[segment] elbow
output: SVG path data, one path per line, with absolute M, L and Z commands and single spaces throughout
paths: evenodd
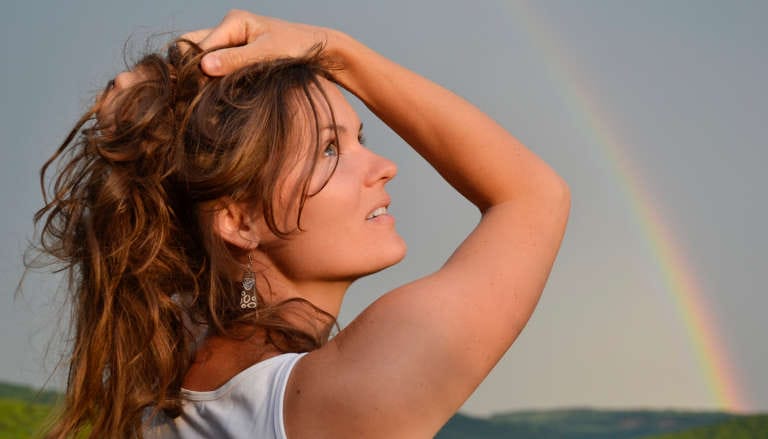
M 569 186 L 565 180 L 557 174 L 556 178 L 555 191 L 557 198 L 564 209 L 567 217 L 570 210 L 571 202 L 571 191 Z
M 563 223 L 563 227 L 567 221 L 570 212 L 571 204 L 571 191 L 569 186 L 565 180 L 556 174 L 550 190 L 552 199 L 552 206 L 557 215 L 561 216 Z
M 538 179 L 535 184 L 530 190 L 531 194 L 537 199 L 552 207 L 562 211 L 567 215 L 570 209 L 571 199 L 571 193 L 570 188 L 566 181 L 558 174 L 553 171 L 542 178 Z
M 558 175 L 553 173 L 552 177 L 540 182 L 535 191 L 532 191 L 532 197 L 528 199 L 532 206 L 536 206 L 540 213 L 558 229 L 563 233 L 569 217 L 571 206 L 571 191 L 569 185 Z
M 528 179 L 525 184 L 517 187 L 509 185 L 511 189 L 504 191 L 503 195 L 494 198 L 490 198 L 481 203 L 475 203 L 482 214 L 494 206 L 511 203 L 519 205 L 523 204 L 540 209 L 550 211 L 554 214 L 560 215 L 567 219 L 570 211 L 571 201 L 571 193 L 569 184 L 559 175 L 549 168 L 549 172 L 545 172 Z
M 558 230 L 560 242 L 562 241 L 567 225 L 570 213 L 571 205 L 571 193 L 569 185 L 564 180 L 558 176 L 559 183 L 555 186 L 554 193 L 554 201 L 552 209 L 553 219 L 556 229 Z

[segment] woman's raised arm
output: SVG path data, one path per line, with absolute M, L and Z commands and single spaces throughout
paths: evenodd
M 482 220 L 439 271 L 383 295 L 323 348 L 308 355 L 297 365 L 286 392 L 285 407 L 289 437 L 425 437 L 434 435 L 487 375 L 525 326 L 543 289 L 564 233 L 570 204 L 568 188 L 559 175 L 490 118 L 457 95 L 392 62 L 343 33 L 261 17 L 238 11 L 229 14 L 217 29 L 192 34 L 204 48 L 240 45 L 213 53 L 203 60 L 203 67 L 209 74 L 222 74 L 259 59 L 301 53 L 321 41 L 325 43 L 324 55 L 340 68 L 332 73 L 337 82 L 360 98 L 377 115 L 435 167 L 442 176 L 482 212 Z

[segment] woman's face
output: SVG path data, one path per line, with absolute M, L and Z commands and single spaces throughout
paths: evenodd
M 350 281 L 395 264 L 405 256 L 406 245 L 395 229 L 395 218 L 386 212 L 391 200 L 384 187 L 396 174 L 397 168 L 394 163 L 370 151 L 361 144 L 361 122 L 336 85 L 325 79 L 319 78 L 327 100 L 315 89 L 315 104 L 319 121 L 317 135 L 309 108 L 297 112 L 296 136 L 306 148 L 307 154 L 318 154 L 315 172 L 310 184 L 310 196 L 306 199 L 300 219 L 301 231 L 292 234 L 287 240 L 268 235 L 260 240 L 259 249 L 288 280 L 295 282 Z M 287 199 L 304 166 L 301 162 L 286 177 L 286 183 L 276 206 L 293 205 L 286 215 L 276 215 L 276 219 L 285 221 L 279 228 L 289 230 L 295 227 L 298 210 L 295 202 L 291 203 Z M 329 104 L 332 108 L 336 126 L 334 131 Z M 315 148 L 316 135 L 320 149 Z M 328 177 L 335 164 L 335 171 Z

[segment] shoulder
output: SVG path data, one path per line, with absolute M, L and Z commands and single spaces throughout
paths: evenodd
M 182 389 L 182 396 L 185 400 L 181 416 L 174 419 L 169 419 L 161 415 L 145 427 L 146 436 L 152 438 L 168 438 L 172 437 L 199 438 L 219 437 L 223 438 L 252 437 L 282 439 L 286 438 L 283 409 L 283 403 L 286 384 L 294 366 L 304 354 L 296 353 L 289 353 L 275 356 L 255 364 L 242 371 L 218 388 L 210 391 L 195 391 Z
M 434 362 L 414 354 L 413 350 L 418 348 L 427 353 L 432 350 L 429 346 L 399 337 L 398 332 L 388 325 L 389 337 L 377 334 L 380 328 L 370 328 L 377 325 L 378 313 L 368 309 L 326 345 L 310 353 L 297 364 L 287 383 L 285 397 L 285 425 L 289 438 L 313 437 L 318 439 L 343 437 L 390 438 L 417 438 L 432 437 L 445 421 L 432 406 L 436 403 L 422 399 L 420 395 L 428 395 L 428 399 L 441 398 L 443 391 L 434 388 L 425 376 L 440 375 L 439 368 L 435 369 Z M 378 305 L 389 298 L 379 298 Z M 421 361 L 411 361 L 417 357 Z

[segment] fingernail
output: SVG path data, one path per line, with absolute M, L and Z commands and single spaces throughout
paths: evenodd
M 208 55 L 204 57 L 202 61 L 204 69 L 208 72 L 211 73 L 218 71 L 221 66 L 221 62 L 218 56 L 212 54 L 208 54 Z

